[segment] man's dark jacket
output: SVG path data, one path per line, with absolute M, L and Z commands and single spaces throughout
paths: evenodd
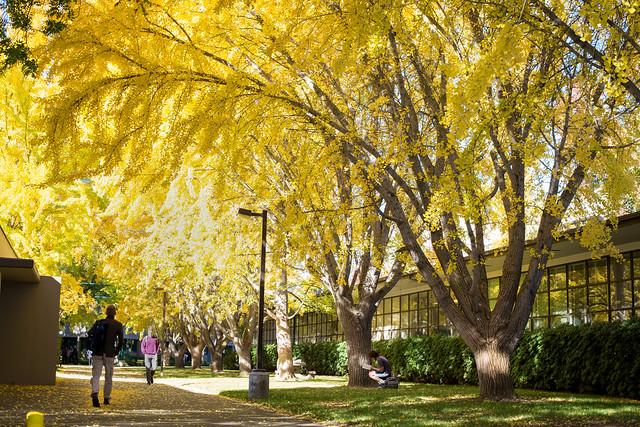
M 105 333 L 105 338 L 103 342 L 97 344 L 98 346 L 92 354 L 95 356 L 100 356 L 113 357 L 117 355 L 121 349 L 124 343 L 123 326 L 120 322 L 111 317 L 107 317 L 107 318 L 96 321 L 87 335 L 92 335 L 98 323 L 103 321 L 107 325 Z

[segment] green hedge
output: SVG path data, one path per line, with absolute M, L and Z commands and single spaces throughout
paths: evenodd
M 307 371 L 314 371 L 318 374 L 323 375 L 334 375 L 341 376 L 347 374 L 347 357 L 346 344 L 343 342 L 322 342 L 318 343 L 298 343 L 293 346 L 293 358 L 304 361 L 303 374 Z M 269 344 L 264 346 L 264 368 L 270 371 L 274 371 L 277 366 L 277 346 L 274 344 Z M 256 364 L 256 347 L 252 347 L 252 360 L 254 367 Z
M 226 347 L 223 353 L 223 369 L 228 370 L 239 370 L 239 365 L 237 353 L 232 348 Z
M 264 346 L 264 358 L 265 356 L 264 364 L 264 368 L 268 371 L 275 371 L 277 366 L 277 344 L 268 344 Z M 257 349 L 254 345 L 251 350 L 252 365 L 254 368 L 257 364 L 256 357 Z
M 400 374 L 407 381 L 427 382 L 449 384 L 461 384 L 478 382 L 472 355 L 461 339 L 441 336 L 426 336 L 375 342 L 373 347 L 388 358 L 396 375 Z M 320 375 L 346 375 L 348 361 L 346 343 L 342 342 L 322 342 L 318 343 L 298 343 L 293 346 L 293 358 L 304 361 L 304 368 L 308 371 L 314 371 Z M 276 370 L 277 348 L 275 344 L 265 345 L 265 353 L 264 367 L 268 370 Z M 255 346 L 252 350 L 252 355 L 254 366 L 256 362 L 256 351 Z
M 538 389 L 595 393 L 629 397 L 636 399 L 640 398 L 640 320 L 623 322 L 597 323 L 577 327 L 566 325 L 525 334 L 512 357 L 512 373 L 517 386 Z
M 346 343 L 342 342 L 321 342 L 316 344 L 308 343 L 300 343 L 295 345 L 293 349 L 294 358 L 302 360 L 305 366 L 308 371 L 314 371 L 320 375 L 334 375 L 341 376 L 347 374 L 347 367 L 348 361 Z
M 597 393 L 640 399 L 640 320 L 629 321 L 576 326 L 565 325 L 525 333 L 512 358 L 511 370 L 516 386 L 521 387 L 547 390 Z M 477 374 L 472 353 L 459 337 L 429 336 L 420 336 L 412 338 L 373 342 L 373 348 L 389 359 L 395 375 L 400 375 L 404 381 L 424 382 L 444 384 L 477 384 Z M 322 375 L 345 375 L 347 371 L 347 355 L 345 342 L 323 342 L 319 343 L 300 343 L 293 346 L 294 358 L 304 360 L 307 369 Z M 265 346 L 265 369 L 276 370 L 277 348 L 274 344 Z
M 472 353 L 459 337 L 433 336 L 420 336 L 402 339 L 375 342 L 373 348 L 388 359 L 395 375 L 399 375 L 403 380 L 443 384 L 477 384 L 477 374 Z

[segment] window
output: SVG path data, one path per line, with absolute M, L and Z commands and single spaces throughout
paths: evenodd
M 535 330 L 535 329 L 539 329 L 547 327 L 547 318 L 533 318 L 531 321 L 531 328 Z
M 551 291 L 549 295 L 550 303 L 550 314 L 563 316 L 567 314 L 567 295 L 566 290 Z
M 546 268 L 533 304 L 532 311 L 527 327 L 531 329 L 537 329 L 567 323 L 576 325 L 597 321 L 622 320 L 640 316 L 640 251 L 622 254 L 621 258 L 604 257 L 598 260 L 588 260 Z M 455 331 L 429 290 L 398 296 L 388 297 L 379 302 L 372 323 L 372 335 L 375 340 L 424 334 L 439 334 L 452 335 Z M 342 327 L 334 314 L 308 313 L 297 318 L 295 336 L 297 341 L 342 340 Z M 500 287 L 500 276 L 488 279 L 488 298 L 491 310 L 495 305 Z M 275 324 L 271 321 L 265 325 L 266 340 L 275 340 Z
M 587 287 L 586 262 L 579 262 L 568 265 L 568 306 L 569 324 L 578 325 L 588 322 L 587 309 Z
M 407 295 L 403 295 L 401 298 L 401 311 L 403 312 L 407 312 L 409 309 L 409 296 Z
M 621 259 L 610 258 L 610 274 L 611 278 L 610 289 L 610 299 L 612 320 L 626 320 L 631 318 L 632 298 L 631 263 L 631 254 L 624 254 Z
M 549 306 L 549 293 L 547 287 L 547 272 L 545 271 L 542 276 L 538 291 L 535 297 L 533 304 L 530 322 L 528 324 L 529 329 L 537 329 L 548 326 Z
M 561 265 L 563 266 L 553 267 L 549 269 L 549 278 L 550 290 L 565 289 L 566 287 L 566 265 Z
M 392 300 L 392 311 L 393 313 L 397 313 L 400 312 L 400 297 L 393 297 Z
M 532 315 L 534 317 L 545 317 L 549 315 L 548 301 L 549 301 L 547 291 L 539 292 L 538 293 L 535 298 L 534 303 Z
M 586 293 L 586 288 L 585 286 L 577 288 L 569 288 L 569 319 L 571 324 L 575 325 L 579 325 L 588 322 L 587 314 Z
M 607 263 L 605 258 L 600 260 L 592 260 L 588 261 L 589 275 L 589 285 L 593 284 L 606 283 L 608 279 L 607 268 Z
M 409 327 L 409 313 L 407 313 L 406 311 L 399 314 L 401 315 L 400 322 L 400 328 L 403 330 L 407 330 Z
M 586 286 L 586 265 L 583 261 L 578 263 L 573 263 L 568 266 L 569 270 L 569 278 L 568 276 L 569 287 L 575 287 Z
M 276 341 L 276 329 L 275 320 L 271 319 L 270 319 L 264 323 L 264 338 L 266 343 L 275 343 Z
M 588 261 L 588 309 L 592 321 L 608 321 L 609 316 L 608 311 L 609 307 L 608 300 L 608 277 L 607 258 L 597 260 L 592 260 Z
M 417 310 L 413 310 L 408 313 L 409 324 L 408 326 L 411 330 L 415 330 L 418 326 L 418 314 Z
M 392 303 L 391 298 L 386 298 L 383 300 L 384 304 L 384 312 L 387 313 L 391 313 Z
M 409 309 L 413 311 L 418 309 L 418 294 L 416 293 L 414 293 L 409 296 Z

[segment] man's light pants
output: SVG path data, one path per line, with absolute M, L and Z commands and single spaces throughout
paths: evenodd
M 105 370 L 104 399 L 109 399 L 112 388 L 112 382 L 114 362 L 114 357 L 107 357 L 102 355 L 100 356 L 92 356 L 92 377 L 91 381 L 92 389 L 92 394 L 98 394 L 99 392 L 100 378 L 103 366 Z
M 145 359 L 145 367 L 150 370 L 155 371 L 157 368 L 157 356 L 156 354 L 152 355 L 148 355 L 146 353 L 144 357 Z

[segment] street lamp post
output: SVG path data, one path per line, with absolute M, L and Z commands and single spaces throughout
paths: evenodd
M 262 223 L 261 264 L 260 271 L 259 298 L 258 329 L 257 358 L 256 369 L 253 369 L 249 377 L 249 399 L 265 399 L 268 397 L 269 385 L 269 376 L 264 367 L 263 334 L 264 304 L 265 281 L 266 259 L 267 220 L 267 210 L 262 210 L 262 212 L 254 212 L 248 209 L 240 208 L 238 214 L 253 217 L 262 217 Z

